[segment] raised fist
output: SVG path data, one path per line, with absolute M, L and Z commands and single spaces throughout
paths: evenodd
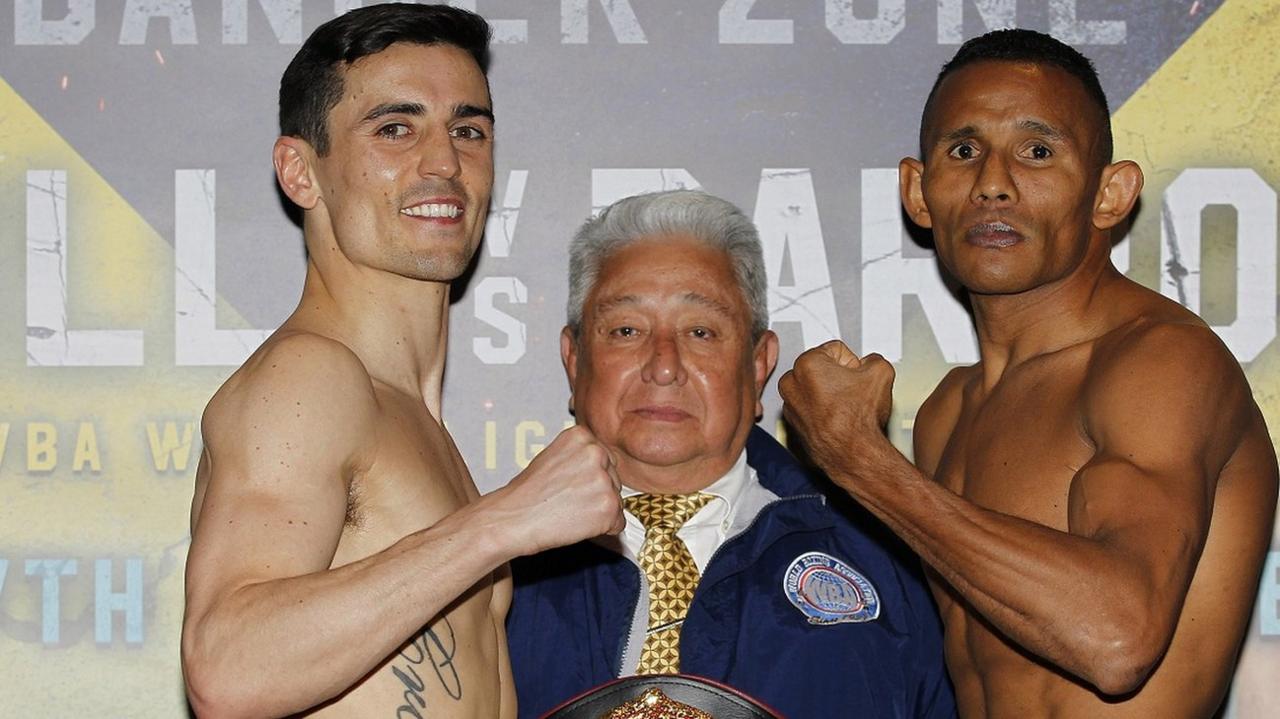
M 586 427 L 576 426 L 563 431 L 533 459 L 531 463 L 505 487 L 493 493 L 503 511 L 511 513 L 518 554 L 530 554 L 605 534 L 616 534 L 625 527 L 620 498 L 621 486 L 609 453 Z
M 892 407 L 893 368 L 882 356 L 873 353 L 861 359 L 839 340 L 833 340 L 805 352 L 798 357 L 792 369 L 779 378 L 778 390 L 784 402 L 784 417 L 801 435 L 810 454 L 819 465 L 828 470 L 834 465 L 845 467 L 865 456 L 869 458 L 876 452 L 891 448 L 884 432 Z

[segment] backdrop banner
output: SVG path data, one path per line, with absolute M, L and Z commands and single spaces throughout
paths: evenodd
M 916 151 L 920 112 L 936 72 L 964 39 L 1001 26 L 1049 31 L 1094 59 L 1111 101 L 1118 157 L 1137 159 L 1148 177 L 1137 215 L 1113 257 L 1127 275 L 1201 313 L 1244 366 L 1274 434 L 1280 427 L 1280 354 L 1277 348 L 1277 189 L 1280 183 L 1280 0 L 453 0 L 488 17 L 496 30 L 491 79 L 497 119 L 496 178 L 486 239 L 453 304 L 444 416 L 482 491 L 502 486 L 568 423 L 567 388 L 557 349 L 566 296 L 567 242 L 578 223 L 615 199 L 644 190 L 698 186 L 738 203 L 759 225 L 765 246 L 772 325 L 781 338 L 780 372 L 805 348 L 839 336 L 856 350 L 885 354 L 899 369 L 890 436 L 908 452 L 916 409 L 948 368 L 978 359 L 970 318 L 939 272 L 926 235 L 907 226 L 897 201 L 897 161 Z M 276 187 L 270 160 L 279 76 L 306 34 L 361 0 L 9 0 L 0 6 L 0 233 L 0 526 L 0 712 L 7 716 L 184 717 L 178 648 L 194 469 L 201 450 L 199 415 L 214 389 L 294 309 L 305 273 L 302 237 Z M 1280 700 L 1280 544 L 1270 553 L 1226 717 L 1274 717 Z M 766 392 L 765 427 L 782 435 L 776 385 Z

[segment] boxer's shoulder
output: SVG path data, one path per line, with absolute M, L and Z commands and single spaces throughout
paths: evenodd
M 316 333 L 282 329 L 266 340 L 222 386 L 209 402 L 204 421 L 233 420 L 254 414 L 254 410 L 288 409 L 282 405 L 272 406 L 272 398 L 284 399 L 293 395 L 296 403 L 306 397 L 324 401 L 328 408 L 335 411 L 367 409 L 374 398 L 373 383 L 364 365 L 353 351 L 339 341 Z
M 1249 390 L 1241 366 L 1218 335 L 1201 320 L 1143 316 L 1116 328 L 1099 338 L 1089 358 L 1082 389 L 1086 411 L 1102 411 L 1116 403 L 1139 400 L 1147 402 L 1160 398 L 1211 399 L 1217 404 L 1225 402 L 1242 405 L 1249 402 Z

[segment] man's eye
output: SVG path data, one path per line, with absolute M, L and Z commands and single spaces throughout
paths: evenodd
M 1040 160 L 1048 159 L 1052 155 L 1052 151 L 1044 145 L 1038 144 L 1032 146 L 1030 149 L 1030 154 L 1033 159 Z
M 483 140 L 486 136 L 485 132 L 478 128 L 473 126 L 461 126 L 452 129 L 450 134 L 456 138 L 472 140 Z
M 391 138 L 398 138 L 406 136 L 410 133 L 410 128 L 406 125 L 402 123 L 390 123 L 377 129 L 377 134 L 382 137 Z
M 948 154 L 953 158 L 965 160 L 973 158 L 976 153 L 976 149 L 970 143 L 960 143 L 951 148 Z
M 699 339 L 709 339 L 714 338 L 715 334 L 711 329 L 704 327 L 696 327 L 690 330 L 690 335 Z
M 622 338 L 628 338 L 635 337 L 638 333 L 636 328 L 628 326 L 614 328 L 610 332 L 611 336 Z

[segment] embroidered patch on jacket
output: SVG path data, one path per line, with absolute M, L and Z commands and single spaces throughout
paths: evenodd
M 811 552 L 795 557 L 784 576 L 783 585 L 786 596 L 805 616 L 809 623 L 820 625 L 840 623 L 858 623 L 876 620 L 880 611 L 880 600 L 874 586 L 863 576 L 842 561 L 821 552 Z

